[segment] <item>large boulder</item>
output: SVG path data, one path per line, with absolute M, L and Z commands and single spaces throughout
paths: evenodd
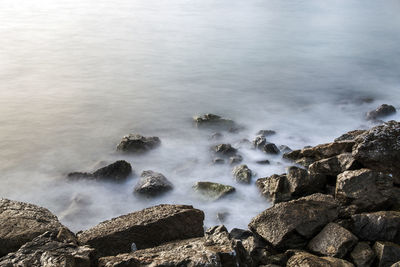
M 388 241 L 395 242 L 400 244 L 400 212 L 396 211 L 377 211 L 379 212 L 355 214 L 351 217 L 352 219 L 353 227 L 352 232 L 356 235 L 362 240 L 375 241 Z
M 142 172 L 140 181 L 137 183 L 134 189 L 134 192 L 140 194 L 147 196 L 156 196 L 164 193 L 174 188 L 172 184 L 163 174 L 156 172 L 148 170 L 149 171 L 144 171 Z
M 96 266 L 96 251 L 88 246 L 79 246 L 73 241 L 69 239 L 65 239 L 61 232 L 57 233 L 57 232 L 48 231 L 22 246 L 17 252 L 10 253 L 6 256 L 0 259 L 0 266 L 8 267 L 17 266 L 39 266 L 66 267 L 64 266 L 73 267 L 92 267 Z
M 367 130 L 352 130 L 342 135 L 334 140 L 335 142 L 349 140 L 353 140 L 358 136 L 366 131 Z
M 235 188 L 231 186 L 217 183 L 204 181 L 201 181 L 196 183 L 193 187 L 195 191 L 199 193 L 201 196 L 207 200 L 211 200 L 212 201 L 217 200 L 225 196 L 234 192 L 235 192 Z
M 236 181 L 242 183 L 247 183 L 247 184 L 251 182 L 252 175 L 252 171 L 247 167 L 248 166 L 244 164 L 242 165 L 237 166 L 233 169 L 232 173 Z
M 302 247 L 317 233 L 327 224 L 338 217 L 338 205 L 332 196 L 320 194 L 313 194 L 313 195 L 287 202 L 279 203 L 267 209 L 252 219 L 249 225 L 249 229 L 263 238 L 269 243 L 275 247 L 284 249 L 287 248 L 297 248 Z
M 319 257 L 310 253 L 302 251 L 299 251 L 295 253 L 288 259 L 288 261 L 286 265 L 288 267 L 353 267 L 355 266 L 351 263 L 345 260 L 332 257 Z
M 335 194 L 336 199 L 343 204 L 352 206 L 351 211 L 357 213 L 365 211 L 372 211 L 379 210 L 382 208 L 388 208 L 392 205 L 393 199 L 392 195 L 393 183 L 393 178 L 390 176 L 383 173 L 374 171 L 367 169 L 359 169 L 361 170 L 346 171 L 338 175 L 337 180 Z
M 321 232 L 317 235 L 309 242 L 308 247 L 311 251 L 315 253 L 338 258 L 342 258 L 357 244 L 358 238 L 349 231 L 336 223 L 330 223 L 325 226 Z
M 11 252 L 17 251 L 21 246 L 47 231 L 56 231 L 62 226 L 55 215 L 54 215 L 47 209 L 31 204 L 5 199 L 0 199 L 0 257 L 1 257 Z
M 139 134 L 130 134 L 128 135 L 123 137 L 121 141 L 117 147 L 117 150 L 124 152 L 135 153 L 141 153 L 146 152 L 159 146 L 161 142 L 159 138 L 157 137 L 145 137 Z
M 233 120 L 222 118 L 218 115 L 212 114 L 208 113 L 210 114 L 205 114 L 201 116 L 195 116 L 193 119 L 197 127 L 202 128 L 208 128 L 216 130 L 223 130 L 227 131 L 232 129 L 237 126 L 236 125 Z
M 337 156 L 332 157 L 320 160 L 315 162 L 310 165 L 308 169 L 311 174 L 321 174 L 335 177 L 339 174 L 345 171 L 350 170 L 360 169 L 362 167 L 361 164 L 356 161 L 353 157 L 351 153 L 344 153 Z
M 130 163 L 129 163 L 124 160 L 119 160 L 111 164 L 101 168 L 92 173 L 82 172 L 73 172 L 68 174 L 68 178 L 73 179 L 83 178 L 90 179 L 109 180 L 118 182 L 120 181 L 124 181 L 130 176 L 132 172 L 132 168 Z
M 376 267 L 389 267 L 393 264 L 399 261 L 400 261 L 400 246 L 391 242 L 383 242 L 379 241 L 374 244 L 373 248 L 376 255 L 377 261 Z
M 141 250 L 127 254 L 120 254 L 119 256 L 99 258 L 99 267 L 118 266 L 136 267 L 143 266 L 161 267 L 164 266 L 186 266 L 207 267 L 211 266 L 220 267 L 226 267 L 237 266 L 242 267 L 249 266 L 246 262 L 246 252 L 241 243 L 231 239 L 225 227 L 224 226 L 214 227 L 206 231 L 205 237 L 201 238 L 195 238 L 168 243 L 157 247 Z
M 351 260 L 354 262 L 357 267 L 370 267 L 372 264 L 375 258 L 375 254 L 367 242 L 359 242 L 354 248 L 350 255 Z
M 91 247 L 95 248 L 100 256 L 107 256 L 130 252 L 132 243 L 134 243 L 138 249 L 150 248 L 169 241 L 197 237 L 203 236 L 203 226 L 204 214 L 202 211 L 195 209 L 191 206 L 177 205 L 159 205 L 118 217 L 101 223 L 90 229 L 77 234 L 80 244 L 90 245 Z
M 377 126 L 358 136 L 355 140 L 356 143 L 352 152 L 355 159 L 368 168 L 384 172 L 392 173 L 396 176 L 398 176 L 400 172 L 399 164 L 400 160 L 400 122 L 390 121 L 382 125 Z M 394 181 L 397 183 L 400 181 Z
M 374 120 L 381 119 L 388 116 L 392 115 L 396 113 L 396 109 L 394 106 L 386 104 L 382 104 L 382 105 L 378 107 L 374 110 L 370 111 L 366 114 L 366 119 L 369 120 Z

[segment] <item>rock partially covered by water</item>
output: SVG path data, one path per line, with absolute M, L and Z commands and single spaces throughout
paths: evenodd
M 375 109 L 376 110 L 369 111 L 366 115 L 367 120 L 374 120 L 381 119 L 388 116 L 392 115 L 396 113 L 396 109 L 394 106 L 386 104 L 382 104 L 382 105 Z
M 99 267 L 114 266 L 173 266 L 220 267 L 229 267 L 236 266 L 243 267 L 248 266 L 246 260 L 246 252 L 241 243 L 231 239 L 225 227 L 219 226 L 207 230 L 204 238 L 196 238 L 167 243 L 157 247 L 138 251 L 128 254 L 123 254 L 113 257 L 106 257 L 99 259 Z
M 205 114 L 201 116 L 195 116 L 193 119 L 196 124 L 197 127 L 203 127 L 220 130 L 228 130 L 233 129 L 236 125 L 233 120 L 222 118 L 220 116 L 213 114 Z
M 129 134 L 131 135 L 124 136 L 121 141 L 119 145 L 117 146 L 117 150 L 125 152 L 134 153 L 143 153 L 155 148 L 159 146 L 161 142 L 159 138 L 157 137 L 145 137 L 139 134 Z
M 156 196 L 166 192 L 174 188 L 172 184 L 163 174 L 149 170 L 148 171 L 144 171 L 142 172 L 140 181 L 137 184 L 134 189 L 134 192 L 137 193 L 149 196 Z
M 272 154 L 275 155 L 280 153 L 280 151 L 278 147 L 273 143 L 270 143 L 268 142 L 264 144 L 261 148 L 262 151 L 268 154 Z
M 47 209 L 31 204 L 5 199 L 0 199 L 0 257 L 12 252 L 17 251 L 21 246 L 47 231 L 58 231 L 59 227 L 63 227 L 55 215 L 54 215 Z
M 236 149 L 229 144 L 220 144 L 215 146 L 214 145 L 213 149 L 216 154 L 219 155 L 228 157 L 236 155 L 237 151 L 237 149 Z
M 208 200 L 216 200 L 221 198 L 235 191 L 235 188 L 231 186 L 217 183 L 209 182 L 197 182 L 193 187 L 195 191 L 202 195 L 202 196 Z
M 89 267 L 96 266 L 96 251 L 88 246 L 79 246 L 74 242 L 63 238 L 62 234 L 55 232 L 48 231 L 22 246 L 17 252 L 11 253 L 0 259 L 0 266 L 10 267 L 15 266 L 53 266 L 84 267 Z
M 265 137 L 268 136 L 275 135 L 276 133 L 276 131 L 272 130 L 261 130 L 257 132 L 257 135 L 260 135 Z
M 261 149 L 266 143 L 267 142 L 265 136 L 261 135 L 257 135 L 259 136 L 256 136 L 252 143 L 253 143 L 254 147 L 258 149 Z
M 237 182 L 244 183 L 250 183 L 252 176 L 252 172 L 248 167 L 248 166 L 244 164 L 242 165 L 237 166 L 232 170 L 233 175 Z
M 204 213 L 201 211 L 190 206 L 180 205 L 159 205 L 136 212 L 125 215 L 103 222 L 96 226 L 90 229 L 77 234 L 80 244 L 84 244 L 89 245 L 97 250 L 99 256 L 107 256 L 130 252 L 132 243 L 134 243 L 138 249 L 150 248 L 169 241 L 184 239 L 203 236 L 204 231 L 203 227 Z
M 109 180 L 118 182 L 126 180 L 132 172 L 131 164 L 123 160 L 119 160 L 109 165 L 99 169 L 92 173 L 82 172 L 73 172 L 68 174 L 68 178 L 73 179 L 78 179 L 82 178 L 86 179 L 90 179 Z
M 331 195 L 315 194 L 310 196 L 287 202 L 279 203 L 264 211 L 260 214 L 253 218 L 249 225 L 249 229 L 263 238 L 273 246 L 279 248 L 301 248 L 317 233 L 328 223 L 334 220 L 338 217 L 338 205 Z

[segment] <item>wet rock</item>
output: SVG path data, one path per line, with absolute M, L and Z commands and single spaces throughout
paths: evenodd
M 145 137 L 139 134 L 129 134 L 131 135 L 124 136 L 121 141 L 119 145 L 117 146 L 117 150 L 125 152 L 134 153 L 143 153 L 153 149 L 159 146 L 161 143 L 160 139 L 157 137 Z
M 94 179 L 93 174 L 88 172 L 70 172 L 72 173 L 68 173 L 67 178 L 72 180 L 81 179 Z
M 279 148 L 280 152 L 283 153 L 288 153 L 292 151 L 293 150 L 289 147 L 285 145 L 280 145 Z
M 59 214 L 59 218 L 64 221 L 70 221 L 76 222 L 80 220 L 83 220 L 81 219 L 89 216 L 89 217 L 94 215 L 90 208 L 91 203 L 92 205 L 91 197 L 88 195 L 86 195 L 78 193 L 78 194 L 73 195 L 67 207 Z
M 173 189 L 172 183 L 162 174 L 157 172 L 152 171 L 148 170 L 150 171 L 143 171 L 141 175 L 141 179 L 140 180 L 135 187 L 134 192 L 137 193 L 149 196 L 156 196 L 166 192 Z
M 332 257 L 319 257 L 315 255 L 311 254 L 307 252 L 299 251 L 289 258 L 286 266 L 289 267 L 353 267 L 354 265 L 349 262 L 342 259 L 340 259 Z
M 374 120 L 381 119 L 388 116 L 392 115 L 396 113 L 396 109 L 394 106 L 386 104 L 382 104 L 382 105 L 375 109 L 376 110 L 369 111 L 366 115 L 366 119 L 369 120 Z
M 375 254 L 367 242 L 359 242 L 354 248 L 350 255 L 351 260 L 354 262 L 357 267 L 370 267 L 372 264 L 375 258 Z
M 276 204 L 253 218 L 249 225 L 249 229 L 263 238 L 269 243 L 275 247 L 280 248 L 296 248 L 303 247 L 309 239 L 310 239 L 324 227 L 328 223 L 334 220 L 338 217 L 338 206 L 332 196 L 320 194 L 316 194 L 305 197 L 295 200 Z
M 213 164 L 217 165 L 220 164 L 224 164 L 225 163 L 225 159 L 217 157 L 213 159 Z
M 229 212 L 218 212 L 216 217 L 218 221 L 222 223 L 226 222 L 226 221 L 230 214 Z
M 349 141 L 353 140 L 357 137 L 367 131 L 365 130 L 352 130 L 354 131 L 350 131 L 342 135 L 334 140 L 335 142 L 342 141 Z
M 266 143 L 266 144 L 262 146 L 261 150 L 266 153 L 269 154 L 273 154 L 275 155 L 280 153 L 280 151 L 276 145 L 272 143 Z
M 228 156 L 228 157 L 236 155 L 237 149 L 233 148 L 230 144 L 220 144 L 215 146 L 214 147 L 213 149 L 216 154 L 223 156 Z
M 257 135 L 260 135 L 266 137 L 264 136 L 269 136 L 277 134 L 276 133 L 276 131 L 272 130 L 261 130 L 257 132 Z
M 400 242 L 400 212 L 396 211 L 377 211 L 379 212 L 357 214 L 352 216 L 353 226 L 352 232 L 356 235 L 362 240 L 375 241 L 383 241 Z
M 353 154 L 354 158 L 366 167 L 372 169 L 384 172 L 392 173 L 395 175 L 400 173 L 399 167 L 400 157 L 400 122 L 390 121 L 382 125 L 377 126 L 358 136 L 355 141 L 356 143 L 353 150 Z M 399 183 L 400 181 L 395 181 L 395 183 Z
M 99 256 L 116 255 L 120 253 L 127 253 L 131 251 L 131 244 L 134 243 L 139 250 L 156 246 L 169 241 L 184 239 L 203 236 L 203 226 L 204 214 L 202 211 L 195 209 L 191 206 L 177 205 L 159 205 L 125 215 L 103 222 L 88 230 L 78 233 L 77 236 L 80 244 L 89 245 L 97 250 Z
M 216 200 L 221 198 L 235 191 L 235 188 L 231 186 L 217 183 L 209 182 L 197 182 L 193 187 L 195 191 L 196 191 L 208 200 Z
M 335 223 L 330 223 L 325 226 L 321 232 L 317 235 L 309 242 L 308 247 L 311 251 L 315 253 L 338 258 L 342 258 L 357 244 L 358 238 L 346 229 Z
M 377 260 L 378 261 L 376 266 L 381 267 L 389 267 L 393 264 L 399 261 L 400 261 L 400 246 L 391 242 L 386 242 L 376 241 L 373 247 Z
M 336 199 L 343 204 L 353 206 L 352 210 L 355 212 L 372 211 L 391 206 L 393 202 L 392 197 L 393 178 L 391 176 L 378 172 L 367 169 L 359 169 L 361 170 L 346 171 L 338 175 L 335 194 Z
M 250 183 L 252 176 L 252 171 L 247 167 L 248 166 L 243 164 L 243 165 L 236 166 L 233 170 L 232 173 L 237 182 L 244 183 Z
M 0 257 L 1 257 L 11 252 L 17 251 L 21 246 L 47 231 L 58 231 L 59 227 L 63 227 L 55 215 L 52 214 L 49 210 L 35 205 L 6 199 L 0 199 Z
M 243 267 L 248 266 L 246 263 L 246 252 L 240 242 L 230 239 L 225 227 L 218 226 L 207 230 L 204 238 L 195 238 L 167 243 L 157 247 L 138 251 L 128 254 L 123 254 L 113 257 L 99 258 L 99 267 L 114 266 L 185 266 L 207 267 L 211 266 L 220 267 L 227 267 L 236 266 Z
M 73 179 L 90 179 L 107 180 L 119 182 L 124 181 L 132 174 L 132 169 L 131 164 L 123 160 L 120 160 L 101 168 L 92 173 L 82 172 L 73 172 L 68 174 L 68 178 Z
M 255 162 L 258 164 L 265 165 L 269 165 L 270 163 L 270 161 L 266 159 L 264 160 L 259 160 Z
M 88 267 L 95 266 L 95 250 L 87 246 L 79 246 L 72 242 L 61 239 L 57 236 L 57 232 L 52 232 L 48 231 L 22 246 L 17 252 L 11 253 L 0 259 L 0 266 L 8 267 L 17 266 L 53 266 L 84 267 Z
M 262 148 L 267 142 L 265 136 L 262 135 L 258 135 L 253 141 L 253 143 L 254 147 L 258 149 L 262 149 Z
M 243 161 L 243 157 L 240 155 L 236 155 L 229 158 L 229 163 L 232 165 L 239 163 Z
M 197 127 L 201 128 L 201 127 L 214 129 L 223 130 L 228 130 L 235 127 L 236 126 L 233 120 L 222 118 L 220 116 L 213 114 L 203 114 L 205 115 L 193 117 L 193 119 Z
M 219 140 L 223 138 L 223 134 L 219 132 L 213 134 L 212 135 L 210 138 L 212 140 Z

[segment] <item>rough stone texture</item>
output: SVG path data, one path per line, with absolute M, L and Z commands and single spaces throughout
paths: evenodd
M 141 175 L 141 179 L 140 180 L 137 184 L 134 189 L 134 192 L 148 196 L 156 196 L 166 192 L 174 188 L 171 182 L 162 174 L 157 172 L 151 171 L 143 171 Z
M 269 136 L 277 134 L 276 133 L 276 131 L 272 130 L 261 130 L 257 132 L 257 135 L 265 136 Z
M 347 261 L 341 259 L 330 257 L 319 257 L 309 253 L 305 252 L 298 252 L 289 258 L 289 259 L 286 266 L 289 267 L 351 267 L 355 266 L 351 263 Z
M 343 204 L 348 205 L 352 205 L 353 212 L 373 211 L 383 208 L 387 208 L 391 206 L 393 202 L 392 193 L 393 183 L 393 179 L 391 176 L 378 172 L 367 169 L 359 169 L 361 170 L 346 171 L 338 175 L 337 180 L 335 194 L 336 199 Z
M 355 139 L 356 145 L 354 146 L 353 153 L 354 158 L 366 167 L 372 169 L 385 172 L 392 173 L 396 176 L 399 172 L 400 152 L 400 122 L 390 121 L 382 125 L 377 126 L 360 135 Z
M 236 126 L 233 120 L 221 118 L 220 116 L 213 114 L 203 114 L 205 115 L 193 117 L 193 119 L 197 127 L 201 128 L 205 128 L 204 127 L 213 129 L 218 130 L 229 130 L 235 127 L 237 127 Z
M 117 150 L 125 152 L 134 153 L 141 153 L 146 152 L 159 146 L 161 142 L 159 138 L 157 137 L 145 137 L 139 134 L 129 134 L 131 135 L 124 136 L 121 141 L 119 145 L 117 146 Z
M 204 214 L 202 211 L 195 209 L 191 206 L 177 205 L 159 205 L 136 212 L 125 215 L 103 222 L 96 226 L 90 229 L 77 234 L 80 243 L 89 245 L 97 250 L 100 256 L 116 255 L 116 254 L 129 252 L 131 248 L 131 244 L 135 243 L 138 249 L 142 249 L 156 246 L 162 243 L 174 240 L 203 236 L 203 226 Z
M 234 165 L 243 161 L 243 157 L 240 155 L 236 155 L 229 158 L 229 163 L 232 165 Z
M 280 152 L 279 148 L 274 144 L 272 143 L 267 143 L 263 145 L 261 149 L 264 152 L 268 154 L 279 154 Z
M 400 267 L 400 261 L 398 262 L 397 262 L 390 266 L 393 267 Z
M 373 247 L 378 262 L 376 266 L 381 267 L 389 267 L 393 264 L 399 261 L 400 261 L 400 246 L 391 242 L 386 242 L 376 241 Z
M 400 212 L 394 211 L 378 211 L 380 212 L 366 213 L 356 214 L 351 217 L 353 224 L 352 232 L 356 235 L 362 240 L 375 241 L 389 241 L 393 242 L 400 243 Z
M 131 164 L 123 160 L 120 160 L 101 168 L 92 173 L 82 172 L 73 172 L 68 174 L 68 178 L 73 179 L 77 179 L 81 178 L 90 179 L 109 180 L 118 182 L 121 181 L 125 181 L 129 176 L 132 172 Z
M 354 262 L 357 267 L 370 267 L 372 264 L 375 258 L 375 254 L 367 242 L 359 242 L 354 248 L 350 255 L 351 260 Z
M 263 238 L 269 243 L 275 247 L 280 248 L 296 248 L 303 247 L 307 241 L 317 233 L 328 223 L 334 220 L 338 217 L 338 205 L 331 195 L 315 194 L 310 196 L 287 202 L 276 204 L 253 218 L 249 225 L 249 229 Z
M 201 195 L 207 200 L 216 200 L 221 198 L 235 191 L 235 188 L 231 186 L 217 183 L 209 182 L 197 182 L 193 187 L 195 191 L 196 191 Z
M 254 142 L 252 142 L 255 148 L 261 149 L 266 143 L 267 142 L 265 136 L 261 135 L 259 135 L 252 141 Z
M 279 175 L 275 174 L 269 177 L 257 179 L 256 184 L 260 191 L 262 195 L 269 199 L 274 205 L 276 203 L 288 201 L 292 199 L 291 193 L 288 190 L 286 175 L 287 174 Z
M 99 258 L 99 267 L 123 266 L 130 267 L 142 267 L 146 266 L 151 267 L 171 266 L 210 267 L 229 267 L 236 266 L 243 267 L 248 266 L 246 263 L 246 252 L 240 242 L 230 239 L 225 227 L 221 226 L 208 229 L 204 238 L 196 238 L 172 242 L 156 247 L 138 251 L 128 254 L 123 254 L 113 257 Z
M 358 136 L 363 133 L 367 131 L 365 130 L 352 130 L 354 131 L 350 131 L 342 135 L 334 140 L 335 142 L 349 140 L 353 140 Z
M 353 158 L 351 153 L 343 153 L 343 154 L 325 159 L 320 160 L 315 162 L 310 165 L 308 169 L 311 174 L 322 174 L 332 176 L 336 176 L 344 171 L 351 170 L 359 169 L 363 166 L 359 163 Z
M 248 166 L 243 164 L 243 165 L 236 166 L 233 170 L 232 173 L 237 182 L 244 183 L 250 183 L 251 181 L 252 175 L 252 171 L 247 167 Z
M 0 259 L 0 266 L 7 267 L 20 266 L 33 267 L 37 266 L 50 267 L 92 267 L 96 266 L 96 259 L 95 250 L 87 246 L 78 246 L 76 243 L 64 238 L 63 234 L 48 231 L 35 238 L 21 247 L 17 252 L 11 253 Z
M 376 110 L 369 111 L 366 115 L 366 119 L 369 120 L 374 120 L 381 119 L 390 115 L 392 115 L 396 113 L 396 109 L 394 106 L 386 104 L 382 104 L 382 105 L 375 109 Z
M 62 227 L 56 216 L 46 209 L 35 205 L 6 199 L 0 199 L 0 257 L 12 252 L 17 251 L 21 246 L 47 231 L 55 231 Z
M 238 150 L 234 148 L 229 144 L 221 144 L 214 146 L 214 148 L 213 149 L 215 153 L 222 156 L 226 156 L 230 157 L 235 155 L 237 151 Z
M 309 242 L 308 247 L 311 251 L 315 253 L 338 258 L 342 258 L 357 244 L 358 238 L 346 229 L 335 223 L 329 223 L 324 227 L 322 231 Z

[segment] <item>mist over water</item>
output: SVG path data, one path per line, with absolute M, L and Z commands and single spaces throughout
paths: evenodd
M 284 172 L 288 163 L 282 162 L 279 156 L 271 156 L 249 149 L 241 148 L 245 163 L 257 174 L 250 185 L 240 185 L 233 180 L 230 165 L 213 165 L 209 148 L 216 142 L 209 139 L 213 131 L 196 129 L 191 122 L 192 116 L 205 113 L 214 113 L 230 118 L 245 126 L 245 130 L 236 134 L 225 134 L 221 142 L 236 144 L 243 138 L 253 139 L 258 130 L 271 129 L 278 132 L 268 141 L 294 149 L 331 141 L 348 130 L 372 127 L 371 123 L 364 120 L 364 113 L 385 102 L 400 107 L 400 1 L 347 0 L 323 1 L 205 0 L 197 1 L 175 0 L 115 0 L 111 1 L 87 0 L 1 0 L 0 8 L 0 197 L 31 202 L 48 208 L 58 216 L 65 225 L 76 231 L 88 228 L 106 219 L 161 203 L 189 204 L 206 211 L 206 226 L 220 223 L 215 216 L 219 212 L 229 212 L 225 223 L 229 228 L 236 227 L 246 228 L 251 218 L 269 206 L 268 202 L 260 196 L 254 183 L 256 178 Z M 64 176 L 71 171 L 89 171 L 122 158 L 131 163 L 136 173 L 124 184 L 89 181 L 67 181 Z M 142 170 L 152 170 L 163 173 L 175 186 L 173 191 L 155 199 L 141 199 L 131 193 Z M 123 136 L 130 133 L 159 136 L 162 142 L 161 147 L 142 156 L 116 154 L 115 147 Z M 196 181 L 212 181 L 236 186 L 236 193 L 217 202 L 204 202 L 190 189 Z M 257 165 L 255 160 L 270 159 L 271 165 Z M 400 120 L 400 113 L 388 119 Z

